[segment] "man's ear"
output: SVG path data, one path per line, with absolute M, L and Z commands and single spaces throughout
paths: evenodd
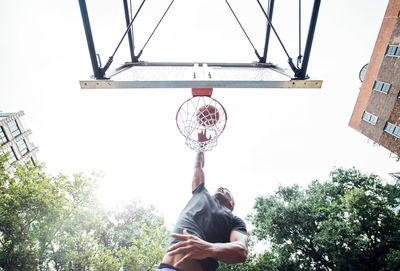
M 234 201 L 230 201 L 231 209 L 232 210 L 233 210 L 235 206 L 235 202 Z

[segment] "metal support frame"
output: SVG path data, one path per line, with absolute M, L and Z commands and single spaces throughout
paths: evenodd
M 300 79 L 304 79 L 308 78 L 308 77 L 306 73 L 308 65 L 310 54 L 314 36 L 317 20 L 320 6 L 321 0 L 315 0 L 314 3 L 312 14 L 310 22 L 309 30 L 305 48 L 303 60 L 301 68 L 297 73 L 295 73 L 296 78 Z
M 84 28 L 87 42 L 91 61 L 94 75 L 95 78 L 99 79 L 103 79 L 104 77 L 104 73 L 101 73 L 101 70 L 99 64 L 97 60 L 97 56 L 95 48 L 89 19 L 88 14 L 87 8 L 85 0 L 79 0 L 79 2 Z
M 80 8 L 86 36 L 87 41 L 94 74 L 95 79 L 110 79 L 105 77 L 105 74 L 112 62 L 114 56 L 126 35 L 130 36 L 130 44 L 131 54 L 133 62 L 137 62 L 139 58 L 135 56 L 133 51 L 134 47 L 132 36 L 131 26 L 142 7 L 145 1 L 142 2 L 134 17 L 128 22 L 130 18 L 128 10 L 127 2 L 126 6 L 125 15 L 127 20 L 127 29 L 124 34 L 113 54 L 104 66 L 105 67 L 100 67 L 100 66 L 97 60 L 97 56 L 92 35 L 89 18 L 87 10 L 86 1 L 84 0 L 79 0 Z
M 269 46 L 269 42 L 271 29 L 271 26 L 268 22 L 267 26 L 265 42 L 263 57 L 260 59 L 260 63 L 266 63 L 268 50 Z M 268 8 L 268 16 L 272 23 L 273 10 L 274 8 L 274 0 L 270 0 L 270 4 Z
M 132 63 L 133 62 L 138 62 L 138 58 L 135 56 L 134 51 L 135 46 L 134 45 L 134 41 L 132 28 L 129 28 L 128 35 L 129 46 L 131 58 Z M 130 15 L 128 7 L 128 3 L 127 0 L 123 0 L 126 23 L 127 27 L 130 25 L 130 21 L 131 21 Z
M 295 66 L 291 58 L 285 48 L 276 31 L 271 22 L 273 13 L 274 0 L 271 0 L 268 12 L 270 14 L 266 14 L 266 13 L 259 0 L 257 0 L 268 22 L 266 38 L 263 57 L 260 59 L 260 63 L 265 63 L 266 59 L 267 52 L 269 44 L 269 40 L 270 30 L 272 29 L 276 35 L 283 48 L 285 52 L 288 57 L 288 63 L 294 73 L 294 78 L 292 79 L 299 80 L 303 80 L 308 79 L 308 75 L 306 74 L 314 35 L 319 11 L 320 4 L 321 0 L 314 0 L 314 3 L 308 33 L 303 60 L 301 68 Z

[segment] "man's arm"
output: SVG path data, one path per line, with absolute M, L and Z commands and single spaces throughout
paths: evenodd
M 246 261 L 248 250 L 248 240 L 247 235 L 237 231 L 232 231 L 230 237 L 230 243 L 209 243 L 195 236 L 188 234 L 186 230 L 184 230 L 184 234 L 171 234 L 171 236 L 182 241 L 170 247 L 168 254 L 171 256 L 179 254 L 184 254 L 185 256 L 180 259 L 176 264 L 176 268 L 185 261 L 190 259 L 199 260 L 210 257 L 232 264 Z
M 205 179 L 203 168 L 204 166 L 204 153 L 202 152 L 198 152 L 196 157 L 194 169 L 195 169 L 193 178 L 192 183 L 192 191 L 194 191 L 200 184 L 204 183 Z
M 195 165 L 195 169 L 194 176 L 192 182 L 192 191 L 194 191 L 200 184 L 204 183 L 205 180 L 203 168 L 204 166 L 204 153 L 202 152 L 198 152 L 196 158 Z M 202 143 L 210 140 L 211 139 L 211 135 L 207 138 L 206 130 L 204 130 L 198 133 L 198 141 Z

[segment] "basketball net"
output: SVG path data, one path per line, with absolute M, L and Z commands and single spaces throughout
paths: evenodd
M 217 140 L 219 136 L 225 129 L 227 118 L 226 112 L 223 106 L 216 100 L 209 96 L 197 95 L 185 101 L 179 108 L 177 112 L 176 119 L 177 126 L 182 135 L 186 138 L 186 145 L 190 148 L 199 152 L 211 151 L 217 144 Z M 206 140 L 199 141 L 199 133 L 202 133 L 206 135 Z

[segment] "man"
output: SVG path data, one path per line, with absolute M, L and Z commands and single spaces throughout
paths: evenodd
M 228 189 L 222 187 L 218 188 L 214 195 L 210 195 L 204 185 L 205 179 L 203 170 L 204 164 L 204 153 L 200 152 L 196 156 L 194 176 L 192 182 L 192 197 L 182 212 L 171 235 L 172 239 L 167 252 L 164 257 L 157 271 L 215 271 L 218 267 L 218 260 L 228 263 L 235 263 L 244 262 L 247 256 L 248 246 L 246 226 L 243 220 L 233 215 L 232 213 L 235 203 L 232 195 Z M 202 132 L 197 135 L 200 142 L 204 142 L 208 140 L 205 132 Z

